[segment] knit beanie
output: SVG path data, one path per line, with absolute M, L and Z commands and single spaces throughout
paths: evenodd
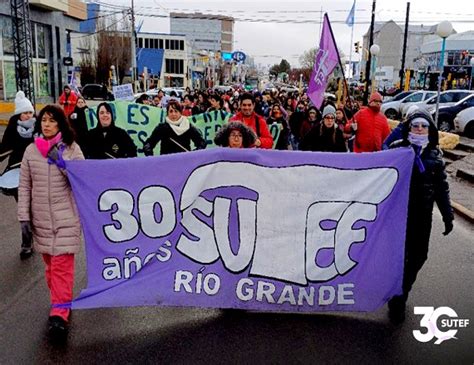
M 323 110 L 323 114 L 322 112 L 323 119 L 326 115 L 332 114 L 335 117 L 336 110 L 335 109 L 332 105 L 328 104 Z
M 34 109 L 31 102 L 27 99 L 23 91 L 19 90 L 21 91 L 18 91 L 15 97 L 15 109 L 14 113 L 15 115 L 20 114 L 26 112 L 33 112 L 34 114 Z
M 373 92 L 370 97 L 369 102 L 369 103 L 373 101 L 378 101 L 382 102 L 383 100 L 383 98 L 381 94 L 377 92 Z

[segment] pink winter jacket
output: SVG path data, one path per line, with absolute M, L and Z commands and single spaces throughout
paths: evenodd
M 35 144 L 31 143 L 25 151 L 21 165 L 20 175 L 18 209 L 18 221 L 30 221 L 32 226 L 34 247 L 37 252 L 55 256 L 63 254 L 79 253 L 81 241 L 81 228 L 76 206 L 73 197 L 70 185 L 66 175 L 54 164 L 48 164 L 46 158 L 42 156 Z M 63 155 L 64 160 L 70 160 L 85 159 L 79 145 L 75 143 L 65 149 Z

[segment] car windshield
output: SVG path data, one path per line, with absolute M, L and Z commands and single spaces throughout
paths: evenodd
M 391 99 L 390 101 L 396 101 L 400 100 L 404 98 L 408 95 L 412 93 L 411 91 L 404 91 L 406 92 L 402 92 Z

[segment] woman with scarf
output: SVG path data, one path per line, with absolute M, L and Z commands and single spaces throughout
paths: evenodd
M 116 126 L 114 121 L 114 117 L 111 106 L 108 103 L 104 102 L 98 105 L 97 110 L 98 123 L 96 127 L 88 132 L 87 141 L 86 158 L 91 159 L 127 158 L 138 156 L 137 155 L 137 149 L 132 139 L 125 130 Z
M 71 302 L 73 297 L 74 271 L 74 255 L 79 252 L 81 243 L 81 227 L 72 192 L 65 170 L 65 160 L 79 160 L 84 158 L 79 145 L 74 142 L 74 134 L 62 109 L 55 105 L 47 105 L 39 113 L 36 129 L 39 132 L 32 143 L 27 147 L 21 163 L 18 209 L 18 216 L 23 232 L 33 238 L 34 247 L 36 252 L 41 253 L 45 266 L 46 281 L 50 291 L 51 305 L 49 316 L 49 333 L 53 340 L 64 340 L 67 332 L 70 309 L 60 306 Z
M 289 129 L 287 120 L 285 118 L 281 105 L 277 103 L 272 105 L 269 118 L 267 119 L 267 123 L 269 127 L 273 124 L 276 123 L 280 129 L 280 133 L 274 149 L 281 150 L 288 150 L 289 138 Z
M 405 317 L 406 302 L 410 291 L 416 279 L 418 273 L 427 259 L 432 223 L 432 214 L 435 201 L 443 218 L 445 228 L 444 235 L 448 234 L 452 231 L 454 218 L 450 201 L 448 184 L 441 152 L 438 147 L 438 132 L 431 117 L 427 112 L 420 111 L 411 114 L 403 124 L 401 132 L 403 138 L 392 143 L 389 148 L 402 147 L 411 147 L 415 153 L 415 158 L 410 185 L 405 247 L 405 259 L 402 295 L 393 297 L 388 303 L 390 320 L 396 323 L 402 322 Z
M 301 142 L 300 146 L 301 150 L 306 151 L 335 152 L 347 152 L 347 150 L 342 131 L 335 125 L 335 108 L 328 104 L 323 111 L 323 121 L 321 124 L 314 127 L 307 133 Z
M 165 119 L 166 122 L 158 125 L 153 131 L 151 135 L 146 141 L 143 149 L 146 156 L 151 156 L 157 143 L 161 141 L 160 152 L 161 155 L 190 151 L 191 149 L 191 140 L 196 148 L 197 149 L 204 149 L 206 146 L 206 142 L 203 138 L 199 130 L 190 123 L 187 117 L 182 115 L 182 107 L 180 103 L 175 101 L 170 101 L 167 106 L 167 115 Z
M 8 163 L 4 173 L 16 167 L 19 167 L 25 151 L 28 146 L 33 140 L 33 134 L 36 120 L 34 116 L 34 110 L 32 104 L 26 97 L 23 91 L 18 91 L 15 98 L 15 109 L 14 114 L 10 119 L 3 136 L 2 142 L 0 146 L 0 162 L 9 157 Z M 22 238 L 20 256 L 21 259 L 29 258 L 32 254 L 32 246 L 31 237 L 25 236 L 22 230 Z M 6 195 L 12 195 L 18 202 L 18 188 L 2 189 L 2 192 Z
M 82 150 L 84 150 L 87 137 L 88 130 L 86 116 L 86 111 L 88 107 L 84 98 L 82 97 L 78 97 L 76 105 L 73 112 L 69 117 L 70 122 L 71 126 L 75 133 L 75 139 L 76 143 L 78 143 Z

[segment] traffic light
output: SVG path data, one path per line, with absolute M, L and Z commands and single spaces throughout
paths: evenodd
M 360 42 L 355 42 L 354 45 L 355 49 L 355 53 L 359 53 L 360 46 Z

